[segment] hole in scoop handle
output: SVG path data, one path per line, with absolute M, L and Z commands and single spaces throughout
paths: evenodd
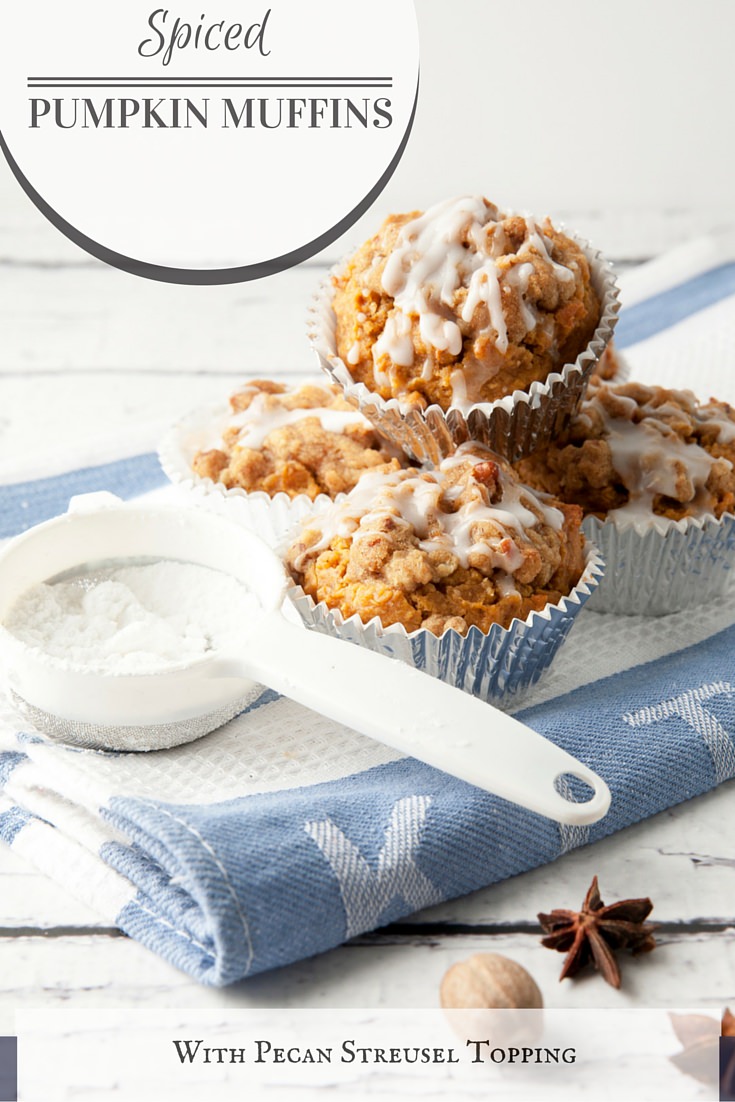
M 559 822 L 582 825 L 594 822 L 606 815 L 611 795 L 603 779 L 563 750 L 495 707 L 401 662 L 343 641 L 292 625 L 275 612 L 261 621 L 247 663 L 249 675 L 296 701 L 351 728 L 470 783 Z M 571 803 L 555 790 L 556 779 L 570 773 L 587 783 L 595 792 L 586 803 Z

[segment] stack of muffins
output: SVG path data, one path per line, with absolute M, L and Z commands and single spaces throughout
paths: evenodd
M 394 216 L 340 268 L 319 295 L 311 317 L 311 340 L 332 385 L 288 391 L 271 383 L 253 384 L 232 399 L 233 417 L 220 442 L 192 456 L 193 471 L 212 486 L 311 501 L 312 511 L 288 539 L 284 560 L 296 584 L 291 598 L 308 625 L 397 657 L 488 699 L 499 702 L 533 684 L 548 664 L 601 577 L 600 558 L 583 531 L 603 547 L 608 572 L 594 599 L 598 609 L 660 613 L 712 598 L 726 583 L 735 529 L 735 414 L 723 403 L 698 404 L 691 394 L 602 379 L 616 368 L 610 343 L 619 303 L 610 267 L 584 242 L 532 217 L 503 213 L 482 197 L 466 196 L 439 204 L 426 212 Z

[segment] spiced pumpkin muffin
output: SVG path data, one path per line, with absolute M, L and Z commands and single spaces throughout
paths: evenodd
M 422 628 L 438 636 L 451 629 L 464 636 L 473 626 L 486 634 L 494 624 L 506 628 L 514 621 L 557 602 L 575 586 L 584 570 L 585 560 L 580 508 L 547 501 L 519 484 L 508 464 L 477 445 L 467 444 L 433 471 L 404 470 L 367 474 L 346 498 L 306 522 L 285 556 L 293 578 L 315 602 L 323 602 L 346 618 L 357 614 L 365 624 L 376 616 L 384 628 L 399 623 L 408 633 Z
M 619 525 L 656 516 L 673 520 L 711 515 L 717 518 L 735 511 L 735 410 L 722 401 L 699 402 L 693 393 L 633 382 L 613 385 L 593 376 L 585 398 L 558 438 L 515 465 L 522 480 L 563 500 L 581 506 L 586 515 L 614 519 Z
M 591 606 L 597 610 L 634 615 L 661 615 L 705 604 L 722 596 L 730 585 L 735 557 L 735 411 L 724 402 L 699 403 L 692 393 L 632 382 L 614 385 L 593 378 L 586 398 L 558 439 L 516 464 L 521 478 L 585 509 L 584 531 L 600 549 L 607 567 Z
M 437 204 L 427 211 L 389 216 L 377 234 L 357 251 L 334 278 L 333 308 L 336 318 L 336 350 L 354 378 L 384 399 L 397 398 L 421 409 L 435 403 L 443 410 L 490 402 L 541 381 L 576 359 L 589 343 L 600 320 L 601 304 L 593 285 L 588 260 L 580 245 L 546 220 L 503 212 L 482 196 L 464 196 Z
M 197 450 L 191 462 L 194 473 L 228 489 L 239 488 L 249 493 L 261 491 L 272 497 L 282 492 L 292 499 L 304 494 L 313 501 L 322 493 L 331 497 L 350 491 L 366 471 L 383 473 L 400 469 L 401 463 L 395 450 L 379 436 L 369 421 L 346 402 L 338 388 L 327 385 L 306 384 L 293 389 L 269 380 L 255 380 L 230 397 L 231 412 L 217 447 Z

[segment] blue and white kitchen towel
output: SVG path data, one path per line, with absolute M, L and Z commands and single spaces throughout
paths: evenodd
M 125 931 L 203 983 L 221 985 L 325 950 L 416 910 L 530 869 L 735 777 L 735 601 L 734 595 L 716 605 L 656 620 L 603 616 L 585 610 L 545 682 L 537 688 L 519 717 L 603 775 L 613 794 L 609 816 L 591 827 L 563 827 L 387 749 L 267 691 L 246 713 L 199 742 L 151 755 L 105 754 L 50 746 L 6 714 L 0 715 L 0 837 Z M 712 242 L 700 242 L 629 274 L 618 338 L 636 378 L 676 386 L 692 385 L 700 396 L 735 399 L 735 263 Z M 64 510 L 72 494 L 106 488 L 126 498 L 146 493 L 170 497 L 153 455 L 143 455 L 0 487 L 2 537 Z

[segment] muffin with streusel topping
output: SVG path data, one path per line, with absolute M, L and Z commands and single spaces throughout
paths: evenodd
M 580 527 L 581 509 L 558 504 L 520 485 L 505 461 L 475 444 L 465 446 L 434 470 L 409 470 L 367 475 L 345 499 L 306 521 L 286 553 L 286 564 L 302 593 L 296 605 L 312 626 L 335 632 L 389 654 L 397 654 L 440 675 L 443 662 L 447 679 L 483 696 L 502 695 L 509 683 L 529 685 L 547 664 L 588 594 L 592 576 Z
M 466 403 L 491 402 L 516 390 L 523 390 L 576 357 L 589 341 L 599 321 L 600 301 L 592 285 L 588 260 L 577 243 L 545 221 L 503 213 L 482 197 L 469 196 L 439 204 L 427 212 L 389 216 L 377 234 L 359 249 L 336 278 L 333 305 L 337 321 L 337 350 L 356 378 L 385 399 L 401 397 L 418 405 L 439 405 L 443 410 Z
M 516 465 L 522 480 L 602 519 L 609 516 L 621 523 L 653 515 L 678 520 L 686 517 L 721 516 L 735 511 L 735 409 L 722 402 L 699 403 L 693 393 L 633 382 L 615 385 L 594 378 L 580 407 L 557 439 Z
M 389 216 L 379 231 L 335 272 L 330 297 L 331 321 L 313 326 L 312 336 L 323 365 L 385 433 L 418 457 L 434 461 L 464 439 L 473 438 L 513 458 L 526 453 L 558 425 L 559 417 L 577 402 L 587 377 L 609 341 L 617 309 L 614 281 L 598 254 L 545 219 L 503 212 L 483 197 L 470 195 L 442 202 L 425 212 Z M 445 421 L 453 444 L 445 444 L 432 421 L 451 412 Z M 426 424 L 440 447 L 432 449 L 417 423 Z M 479 430 L 478 408 L 487 422 L 484 434 Z M 397 413 L 409 422 L 410 434 L 396 420 Z M 461 422 L 476 414 L 469 432 Z M 527 406 L 513 418 L 518 400 Z M 502 413 L 491 408 L 504 401 Z
M 200 407 L 175 424 L 159 448 L 159 460 L 167 476 L 210 509 L 224 512 L 259 534 L 273 547 L 279 546 L 283 537 L 296 522 L 353 488 L 365 472 L 388 472 L 408 465 L 409 461 L 395 446 L 380 437 L 372 424 L 343 398 L 341 391 L 325 382 L 307 383 L 292 387 L 264 379 L 249 382 L 233 394 L 229 401 Z
M 254 380 L 230 397 L 231 412 L 217 447 L 198 450 L 191 461 L 194 474 L 221 484 L 228 489 L 240 488 L 248 492 L 262 491 L 272 497 L 282 492 L 290 498 L 303 494 L 314 500 L 320 493 L 332 497 L 350 491 L 365 472 L 398 470 L 401 464 L 386 441 L 381 440 L 371 424 L 348 403 L 337 388 L 326 385 L 306 384 L 293 389 L 269 380 Z
M 661 613 L 691 606 L 717 596 L 726 585 L 735 547 L 735 411 L 728 404 L 714 400 L 701 404 L 691 392 L 633 382 L 615 385 L 593 377 L 584 402 L 556 439 L 515 465 L 521 479 L 585 510 L 586 528 L 601 545 L 609 569 L 594 606 L 616 611 Z

